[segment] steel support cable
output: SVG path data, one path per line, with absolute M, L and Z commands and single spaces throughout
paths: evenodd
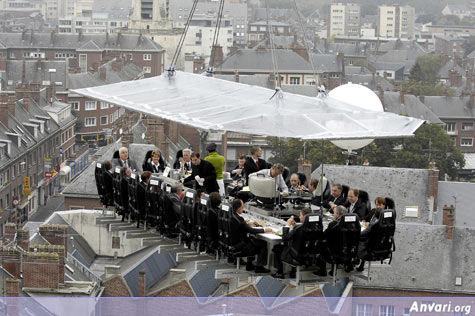
M 178 44 L 171 62 L 170 69 L 168 70 L 174 71 L 179 56 L 186 37 L 187 32 L 198 3 L 198 0 L 194 0 L 193 4 L 186 22 L 185 27 L 181 36 Z
M 267 23 L 267 28 L 269 36 L 269 40 L 271 49 L 271 55 L 273 67 L 273 71 L 275 76 L 275 83 L 276 89 L 277 89 L 281 87 L 280 76 L 278 69 L 277 60 L 275 54 L 275 48 L 273 36 L 273 32 L 269 22 L 270 16 L 269 11 L 268 0 L 265 0 L 266 9 Z M 275 95 L 271 97 L 271 100 Z
M 301 15 L 297 5 L 296 0 L 289 0 L 294 3 L 293 4 L 294 9 L 297 15 L 299 24 L 303 35 L 303 43 L 308 55 L 310 64 L 311 64 L 312 69 L 316 87 L 318 92 L 319 87 L 320 83 L 319 81 L 319 77 L 316 71 L 316 69 L 307 41 L 306 34 Z
M 216 47 L 218 44 L 219 39 L 219 35 L 222 19 L 224 7 L 224 0 L 220 0 L 217 17 L 217 20 L 214 34 L 212 43 L 210 60 L 208 70 L 209 74 L 213 72 L 214 59 L 215 59 L 216 52 Z

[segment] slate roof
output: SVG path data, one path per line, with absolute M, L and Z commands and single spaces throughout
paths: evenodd
M 465 75 L 465 73 L 464 69 L 457 64 L 453 59 L 450 59 L 444 66 L 443 65 L 439 71 L 438 76 L 441 78 L 446 78 L 450 77 L 448 75 L 450 70 L 453 70 L 457 72 L 462 75 Z
M 475 228 L 475 210 L 473 207 L 473 197 L 475 190 L 475 183 L 463 182 L 457 182 L 439 181 L 438 192 L 438 210 L 442 210 L 444 205 L 454 205 L 456 217 L 455 222 L 456 227 L 468 227 Z
M 260 278 L 256 283 L 256 288 L 257 288 L 265 306 L 268 307 L 272 306 L 276 299 L 280 294 L 286 285 L 270 276 L 265 276 Z
M 384 110 L 401 115 L 405 115 L 425 120 L 432 123 L 443 124 L 439 117 L 415 96 L 406 94 L 404 96 L 404 104 L 401 104 L 400 96 L 400 92 L 384 91 Z
M 348 43 L 327 43 L 325 48 L 325 40 L 318 40 L 316 49 L 322 53 L 332 54 L 336 54 L 342 52 L 345 56 L 360 57 L 365 57 L 365 52 L 364 45 L 359 45 Z
M 471 59 L 475 59 L 475 50 L 473 50 L 469 55 L 468 53 L 467 58 Z
M 197 273 L 193 275 L 189 281 L 200 303 L 206 302 L 211 295 L 215 292 L 220 285 L 221 281 L 214 278 L 216 269 L 207 269 L 205 270 L 201 270 L 197 271 Z
M 428 108 L 432 110 L 439 118 L 475 118 L 475 109 L 470 107 L 470 97 L 467 96 L 463 97 L 434 96 L 426 96 L 424 102 Z
M 264 72 L 268 73 L 273 72 L 272 55 L 271 51 L 266 49 L 255 49 L 257 50 L 242 49 L 227 57 L 221 64 L 216 67 L 216 72 L 233 72 L 237 70 L 244 73 L 249 72 L 253 73 Z M 280 49 L 275 49 L 275 54 L 277 63 L 276 68 L 282 73 L 312 73 L 312 69 L 309 63 L 303 58 L 292 50 Z
M 121 262 L 121 271 L 126 282 L 134 296 L 138 296 L 139 280 L 139 271 L 145 271 L 146 289 L 148 289 L 156 283 L 172 268 L 176 266 L 175 260 L 167 253 L 161 255 L 158 251 L 158 247 L 152 247 L 152 249 L 148 249 L 148 253 L 137 261 L 131 263 L 134 264 L 130 266 Z M 137 253 L 135 253 L 130 256 L 136 257 Z M 125 258 L 124 261 L 128 263 L 130 261 Z
M 23 63 L 25 63 L 25 75 L 26 83 L 41 83 L 44 81 L 61 82 L 63 85 L 56 85 L 56 91 L 62 91 L 65 89 L 65 85 L 67 72 L 67 68 L 66 61 L 53 61 L 41 60 L 41 63 L 37 60 L 8 60 L 4 77 L 5 90 L 13 90 L 21 83 L 23 70 Z M 49 73 L 49 69 L 56 69 L 56 73 Z
M 356 84 L 360 84 L 365 86 L 371 89 L 371 90 L 375 90 L 379 87 L 378 86 L 382 88 L 384 90 L 392 90 L 395 86 L 392 84 L 386 79 L 380 76 L 374 76 L 374 80 L 372 74 L 349 74 L 351 75 L 346 74 L 346 67 L 345 70 L 345 81 L 349 83 L 350 82 Z
M 332 311 L 334 310 L 340 299 L 349 281 L 349 277 L 342 277 L 338 280 L 340 281 L 334 285 L 329 283 L 324 284 L 322 290 L 324 294 L 329 310 Z
M 68 84 L 67 82 L 68 89 L 78 89 L 91 87 L 133 80 L 140 78 L 143 74 L 143 71 L 144 70 L 132 63 L 128 63 L 123 65 L 120 71 L 115 71 L 112 69 L 111 62 L 110 62 L 100 67 L 105 67 L 106 71 L 106 76 L 105 80 L 101 78 L 100 71 L 92 73 L 89 72 L 85 73 L 72 74 L 68 74 L 67 78 Z
M 329 73 L 340 72 L 342 71 L 341 66 L 341 65 L 338 61 L 336 54 L 320 54 L 310 53 L 310 59 L 311 57 L 317 73 Z M 310 69 L 312 69 L 311 67 L 310 65 Z
M 82 47 L 85 49 L 115 50 L 128 51 L 148 51 L 152 52 L 159 51 L 163 51 L 163 47 L 149 38 L 139 35 L 121 34 L 109 35 L 108 42 L 105 34 L 83 34 L 81 41 L 78 34 L 72 34 L 58 33 L 54 34 L 54 42 L 51 44 L 51 33 L 36 33 L 26 32 L 24 35 L 24 40 L 22 40 L 22 33 L 0 33 L 0 40 L 6 47 L 13 48 L 22 48 L 49 49 L 47 48 L 78 50 Z
M 97 189 L 94 176 L 95 172 L 95 163 L 92 163 L 77 177 L 67 186 L 65 188 L 62 193 L 64 195 L 76 195 L 93 196 L 93 197 L 97 196 Z M 113 153 L 121 147 L 121 143 L 115 143 L 108 146 L 106 151 L 99 161 L 111 160 Z

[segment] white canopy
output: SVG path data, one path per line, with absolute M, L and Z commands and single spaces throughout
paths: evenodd
M 185 72 L 176 72 L 175 76 L 169 78 L 167 73 L 156 77 L 95 87 L 73 90 L 73 92 L 98 100 L 115 104 L 123 107 L 205 130 L 231 131 L 249 134 L 307 139 L 326 139 L 330 140 L 347 139 L 406 137 L 411 135 L 424 122 L 419 119 L 401 116 L 391 113 L 371 111 L 340 102 L 328 96 L 317 98 L 279 92 L 272 98 L 275 91 L 268 89 Z

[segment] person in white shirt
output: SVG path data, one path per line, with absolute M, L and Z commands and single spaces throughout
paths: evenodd
M 284 194 L 288 194 L 288 188 L 281 174 L 283 173 L 284 167 L 281 163 L 276 163 L 269 169 L 263 169 L 257 172 L 251 174 L 250 176 L 261 174 L 270 177 L 275 178 L 276 184 L 276 190 L 278 190 L 284 193 Z

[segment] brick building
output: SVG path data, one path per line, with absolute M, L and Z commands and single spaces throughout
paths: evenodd
M 13 60 L 31 59 L 36 60 L 64 60 L 68 57 L 70 64 L 77 66 L 69 68 L 69 72 L 81 72 L 96 71 L 100 65 L 119 57 L 132 62 L 146 73 L 145 77 L 157 76 L 163 72 L 163 60 L 164 50 L 159 44 L 141 35 L 126 35 L 119 33 L 115 35 L 103 34 L 57 34 L 53 31 L 49 33 L 35 33 L 32 29 L 30 32 L 14 33 L 0 33 L 0 61 Z

